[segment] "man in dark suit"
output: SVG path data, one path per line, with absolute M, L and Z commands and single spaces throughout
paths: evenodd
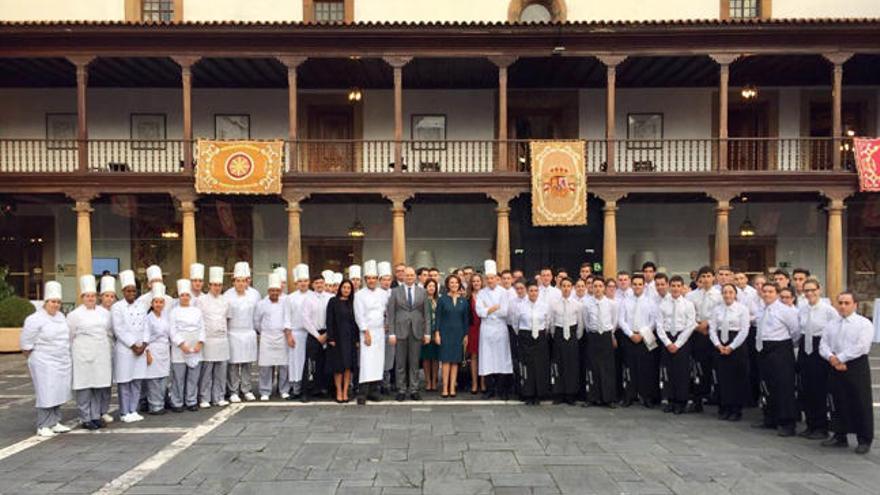
M 418 372 L 421 347 L 423 343 L 427 343 L 430 336 L 426 329 L 424 313 L 426 294 L 425 289 L 417 285 L 415 272 L 412 267 L 405 267 L 402 283 L 391 290 L 386 309 L 386 329 L 391 344 L 396 346 L 395 355 L 395 368 L 397 391 L 396 401 L 404 401 L 408 392 L 412 400 L 420 400 Z

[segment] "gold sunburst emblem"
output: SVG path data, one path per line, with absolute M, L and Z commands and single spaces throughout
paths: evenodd
M 248 177 L 253 172 L 254 166 L 252 159 L 247 154 L 241 153 L 235 153 L 228 158 L 226 164 L 226 173 L 233 179 L 238 180 L 242 180 Z

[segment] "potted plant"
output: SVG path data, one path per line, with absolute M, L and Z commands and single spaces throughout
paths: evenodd
M 0 267 L 0 352 L 19 352 L 21 328 L 26 317 L 35 312 L 35 308 L 31 302 L 26 299 L 13 295 L 12 287 L 6 282 L 5 277 L 9 270 L 5 267 Z

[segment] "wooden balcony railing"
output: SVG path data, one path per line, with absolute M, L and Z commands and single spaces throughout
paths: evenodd
M 586 140 L 584 147 L 587 174 L 609 173 L 607 154 L 610 149 L 614 157 L 613 173 L 707 173 L 722 171 L 719 163 L 720 139 L 701 139 L 623 140 Z M 452 141 L 400 141 L 403 173 L 426 173 L 459 174 L 530 171 L 529 140 L 456 140 Z M 841 162 L 844 170 L 854 170 L 854 158 L 850 150 L 836 150 L 832 138 L 729 138 L 727 144 L 726 171 L 774 172 L 812 172 L 831 171 L 835 151 L 842 154 Z M 395 147 L 399 144 L 392 140 L 302 140 L 284 143 L 284 172 L 289 173 L 351 173 L 380 174 L 396 172 Z M 135 141 L 122 139 L 91 139 L 86 142 L 87 173 L 123 173 L 168 174 L 185 172 L 184 140 Z M 70 173 L 79 171 L 80 143 L 75 140 L 54 141 L 42 139 L 0 139 L 0 173 Z M 507 161 L 499 168 L 499 156 L 505 156 Z

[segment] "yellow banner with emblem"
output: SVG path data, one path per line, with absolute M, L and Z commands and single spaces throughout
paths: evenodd
M 281 194 L 282 185 L 283 141 L 221 141 L 200 139 L 197 144 L 196 189 L 197 193 L 218 194 Z
M 586 201 L 587 191 L 584 150 L 585 142 L 581 140 L 567 141 L 532 141 L 530 145 L 532 192 L 532 225 L 537 226 L 581 226 L 587 224 L 587 206 Z

